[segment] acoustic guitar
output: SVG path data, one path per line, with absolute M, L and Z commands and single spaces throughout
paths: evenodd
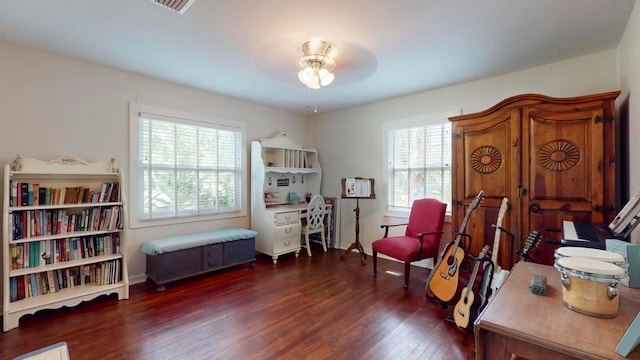
M 466 329 L 468 326 L 473 315 L 477 315 L 477 312 L 484 301 L 481 294 L 479 294 L 480 299 L 476 299 L 473 290 L 472 290 L 479 267 L 489 250 L 489 245 L 484 245 L 484 246 L 479 255 L 474 259 L 476 259 L 473 271 L 468 284 L 462 291 L 463 294 L 454 308 L 453 315 L 456 325 L 462 329 Z
M 487 196 L 482 189 L 477 195 L 469 206 L 455 240 L 446 247 L 444 251 L 444 255 L 440 257 L 438 262 L 430 274 L 427 283 L 427 288 L 439 299 L 445 302 L 450 301 L 456 293 L 459 275 L 459 268 L 465 256 L 465 250 L 460 244 L 464 235 L 464 231 L 468 222 L 471 212 L 477 208 L 482 200 Z

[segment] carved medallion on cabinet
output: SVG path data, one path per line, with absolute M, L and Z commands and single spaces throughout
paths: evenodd
M 481 146 L 471 153 L 471 162 L 472 168 L 476 171 L 480 173 L 487 174 L 491 173 L 495 171 L 499 168 L 502 163 L 502 156 L 499 150 L 492 146 Z
M 562 140 L 555 140 L 546 144 L 539 150 L 538 157 L 542 166 L 547 169 L 553 171 L 560 171 L 567 170 L 575 166 L 580 159 L 580 152 L 577 146 L 570 141 Z

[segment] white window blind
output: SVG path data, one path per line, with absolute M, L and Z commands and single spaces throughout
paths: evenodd
M 444 119 L 441 123 L 392 129 L 387 131 L 388 157 L 388 169 L 389 197 L 388 202 L 390 210 L 399 210 L 410 209 L 413 200 L 428 197 L 437 199 L 451 205 L 451 128 L 448 120 Z
M 184 118 L 144 112 L 136 112 L 137 152 L 135 167 L 137 200 L 137 220 L 171 219 L 188 218 L 192 220 L 198 217 L 242 211 L 243 202 L 243 150 L 243 130 L 228 125 L 196 121 Z

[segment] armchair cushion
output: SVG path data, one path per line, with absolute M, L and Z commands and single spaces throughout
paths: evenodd
M 394 236 L 385 238 L 374 242 L 372 246 L 374 251 L 381 253 L 401 261 L 404 262 L 412 262 L 427 258 L 436 257 L 439 246 L 439 240 L 440 236 L 430 235 L 425 235 L 421 253 L 416 252 L 420 245 L 419 238 L 404 236 Z

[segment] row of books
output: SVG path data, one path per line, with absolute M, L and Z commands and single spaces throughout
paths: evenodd
M 115 284 L 121 280 L 121 264 L 119 259 L 107 262 L 74 267 L 31 274 L 12 277 L 10 279 L 10 302 L 13 302 L 29 298 L 58 292 L 68 288 L 92 284 L 101 285 Z
M 39 210 L 19 211 L 11 213 L 11 232 L 13 240 L 42 236 L 71 233 L 81 231 L 112 231 L 122 229 L 123 211 L 121 206 L 115 206 L 106 208 L 100 207 L 85 209 L 76 214 L 69 214 L 64 210 Z
M 37 183 L 17 182 L 10 179 L 10 189 L 11 193 L 10 202 L 10 206 L 14 207 L 23 206 L 50 205 L 89 203 L 114 202 L 119 202 L 119 188 L 120 186 L 118 182 L 110 183 L 105 183 L 97 189 L 90 189 L 82 186 L 74 187 L 66 187 L 56 188 L 41 186 Z
M 31 268 L 50 264 L 83 259 L 98 256 L 117 254 L 120 253 L 120 240 L 118 232 L 113 234 L 51 240 L 34 241 L 16 244 L 10 244 L 11 261 L 11 269 Z

